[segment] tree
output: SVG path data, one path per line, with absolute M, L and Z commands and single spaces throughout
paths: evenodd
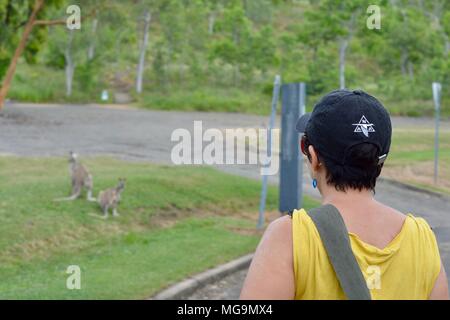
M 112 10 L 100 10 L 106 8 L 105 1 L 98 1 L 93 5 L 89 0 L 79 0 L 78 4 L 83 11 L 83 24 L 83 28 L 71 30 L 67 28 L 63 28 L 59 26 L 50 27 L 51 38 L 49 41 L 49 55 L 56 57 L 60 56 L 64 57 L 64 65 L 66 84 L 66 97 L 72 96 L 75 71 L 78 66 L 82 66 L 83 77 L 87 82 L 91 82 L 92 78 L 89 69 L 85 68 L 89 66 L 93 73 L 97 69 L 93 63 L 88 63 L 94 59 L 94 48 L 97 41 L 97 27 L 99 19 L 102 18 L 100 12 Z M 88 16 L 93 18 L 91 26 L 95 24 L 95 35 L 92 28 L 87 27 L 86 19 Z M 53 9 L 52 15 L 58 15 L 59 11 Z
M 38 21 L 38 17 L 40 17 L 43 11 L 44 4 L 44 0 L 26 1 L 18 3 L 11 0 L 0 2 L 1 11 L 0 12 L 3 16 L 2 30 L 2 36 L 6 34 L 6 37 L 1 37 L 2 41 L 2 58 L 3 62 L 7 62 L 9 60 L 9 65 L 6 70 L 2 85 L 0 89 L 0 110 L 2 109 L 12 80 L 16 69 L 17 63 L 24 50 L 26 49 L 27 42 L 35 25 L 39 24 L 43 25 L 52 23 L 47 21 Z M 15 30 L 19 28 L 19 27 L 24 24 L 24 30 L 12 57 L 9 59 L 8 54 L 3 51 L 8 51 L 3 42 L 9 39 L 14 40 L 15 36 L 14 37 Z M 59 3 L 59 1 L 48 1 L 47 6 L 55 5 Z M 5 70 L 5 68 L 0 68 L 0 78 Z M 27 10 L 32 9 L 29 15 Z
M 251 58 L 250 62 L 252 66 L 261 71 L 264 75 L 268 70 L 271 67 L 277 62 L 276 51 L 276 46 L 272 28 L 268 26 L 266 26 L 252 36 L 250 46 L 248 46 L 248 54 Z
M 221 2 L 221 0 L 204 0 L 204 5 L 208 8 L 209 12 L 208 17 L 208 34 L 210 35 L 214 34 L 215 28 L 215 24 L 217 16 L 223 8 L 223 6 Z
M 445 0 L 431 0 L 425 1 L 419 0 L 415 6 L 426 16 L 430 19 L 432 24 L 440 34 L 442 38 L 443 44 L 444 54 L 446 58 L 449 55 L 450 51 L 450 5 L 449 1 Z
M 181 30 L 184 40 L 184 44 L 181 49 L 179 62 L 180 78 L 183 82 L 183 84 L 186 83 L 184 73 L 185 70 L 189 70 L 189 81 L 187 82 L 189 86 L 194 87 L 198 85 L 203 80 L 207 70 L 207 64 L 203 64 L 202 61 L 206 60 L 204 53 L 207 52 L 207 47 L 210 39 L 214 37 L 214 31 L 215 27 L 210 25 L 210 19 L 211 9 L 204 5 L 204 0 L 192 0 L 187 3 L 183 11 L 184 13 L 184 30 Z M 221 8 L 220 6 L 214 9 L 217 16 L 220 12 Z
M 217 29 L 221 36 L 215 39 L 211 47 L 210 57 L 212 60 L 219 59 L 224 63 L 233 66 L 233 84 L 238 81 L 240 72 L 243 70 L 249 72 L 248 63 L 251 58 L 248 54 L 248 46 L 251 42 L 251 21 L 246 17 L 244 9 L 241 2 L 235 2 L 226 7 L 221 18 L 217 23 Z
M 96 40 L 98 23 L 98 19 L 96 15 L 95 16 L 92 22 L 91 31 L 91 37 L 87 55 L 88 56 L 88 60 L 92 60 L 94 57 Z
M 339 80 L 340 88 L 345 88 L 345 71 L 346 57 L 348 52 L 348 48 L 352 39 L 357 31 L 359 20 L 364 9 L 365 1 L 357 0 L 350 1 L 342 0 L 324 0 L 312 2 L 311 10 L 304 15 L 309 21 L 308 23 L 312 24 L 317 28 L 326 30 L 326 32 L 320 32 L 322 41 L 337 41 L 339 45 Z M 308 38 L 313 41 L 313 46 L 317 47 L 317 39 L 313 39 L 310 35 Z M 366 24 L 360 24 L 365 28 Z M 314 38 L 318 36 L 313 34 Z
M 139 57 L 137 66 L 136 79 L 136 93 L 142 93 L 142 88 L 143 78 L 145 67 L 146 57 L 146 53 L 149 42 L 149 37 L 150 23 L 160 17 L 171 4 L 174 0 L 149 0 L 138 2 L 134 8 L 139 16 L 138 21 L 139 26 L 138 29 L 141 33 L 141 38 L 139 48 Z
M 437 47 L 435 44 L 437 33 L 433 29 L 429 27 L 430 21 L 424 14 L 421 8 L 410 4 L 410 1 L 391 1 L 384 25 L 385 29 L 383 33 L 387 45 L 383 55 L 387 65 L 390 65 L 389 61 L 398 61 L 397 65 L 403 76 L 407 76 L 412 81 L 415 76 L 415 69 L 422 63 L 435 56 Z
M 0 89 L 0 110 L 2 109 L 15 72 L 18 60 L 26 48 L 29 39 L 34 27 L 39 26 L 66 25 L 66 19 L 62 19 L 48 20 L 42 19 L 50 8 L 61 6 L 62 0 L 26 0 L 18 2 L 11 0 L 2 0 L 0 3 L 0 13 L 4 15 L 3 25 L 7 31 L 3 31 L 10 37 L 5 37 L 6 41 L 14 39 L 13 33 L 20 27 L 24 27 L 23 33 L 11 58 L 3 80 L 2 86 Z M 36 42 L 30 49 L 30 51 L 36 53 L 37 51 Z M 11 16 L 20 16 L 13 19 L 11 19 Z M 83 17 L 86 18 L 90 16 L 90 14 Z M 22 23 L 16 23 L 22 19 Z
M 244 0 L 246 16 L 252 21 L 257 24 L 268 25 L 272 22 L 273 9 L 272 0 Z
M 145 55 L 148 44 L 149 38 L 149 30 L 151 19 L 151 14 L 149 10 L 147 9 L 145 13 L 143 18 L 144 22 L 143 32 L 143 36 L 140 47 L 139 60 L 137 68 L 136 87 L 136 92 L 141 94 L 142 90 L 142 86 L 143 76 L 145 64 Z

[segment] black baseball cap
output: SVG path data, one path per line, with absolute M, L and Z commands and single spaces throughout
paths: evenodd
M 373 160 L 378 164 L 383 163 L 389 152 L 391 142 L 392 128 L 389 114 L 383 105 L 374 97 L 361 90 L 352 90 L 343 89 L 333 91 L 324 96 L 314 107 L 312 113 L 305 114 L 298 119 L 296 126 L 297 131 L 305 134 L 310 142 L 321 155 L 337 163 L 343 165 L 352 163 L 348 158 L 349 150 L 354 146 L 363 143 L 371 143 L 378 147 L 378 158 Z

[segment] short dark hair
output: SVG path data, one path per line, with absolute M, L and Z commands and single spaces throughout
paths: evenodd
M 335 186 L 336 190 L 345 192 L 348 189 L 356 189 L 360 191 L 364 189 L 375 191 L 376 181 L 380 174 L 383 166 L 383 164 L 379 165 L 377 163 L 379 150 L 377 146 L 371 143 L 361 143 L 350 148 L 345 164 L 341 164 L 320 155 L 320 151 L 316 150 L 319 157 L 319 161 L 323 163 L 327 171 L 327 184 Z M 307 151 L 309 159 L 310 157 L 309 152 Z

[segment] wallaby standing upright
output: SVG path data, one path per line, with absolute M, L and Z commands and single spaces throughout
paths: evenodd
M 70 151 L 69 162 L 69 170 L 71 175 L 72 189 L 71 195 L 70 197 L 55 199 L 55 201 L 68 201 L 77 199 L 81 194 L 83 188 L 87 188 L 87 201 L 97 201 L 92 195 L 93 184 L 93 180 L 92 176 L 84 166 L 77 160 L 78 156 L 74 152 Z
M 100 192 L 98 198 L 98 202 L 101 207 L 103 211 L 103 218 L 108 218 L 108 211 L 111 207 L 113 211 L 113 216 L 119 216 L 119 213 L 117 211 L 117 206 L 121 198 L 121 194 L 125 187 L 126 179 L 119 179 L 118 185 L 116 187 L 105 190 Z

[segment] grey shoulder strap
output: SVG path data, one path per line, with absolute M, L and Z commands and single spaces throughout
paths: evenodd
M 334 269 L 341 286 L 346 296 L 350 300 L 371 300 L 371 296 L 364 277 L 352 251 L 348 234 L 345 224 L 337 208 L 330 204 L 310 210 L 308 213 L 315 225 L 319 233 L 328 255 L 330 261 Z

